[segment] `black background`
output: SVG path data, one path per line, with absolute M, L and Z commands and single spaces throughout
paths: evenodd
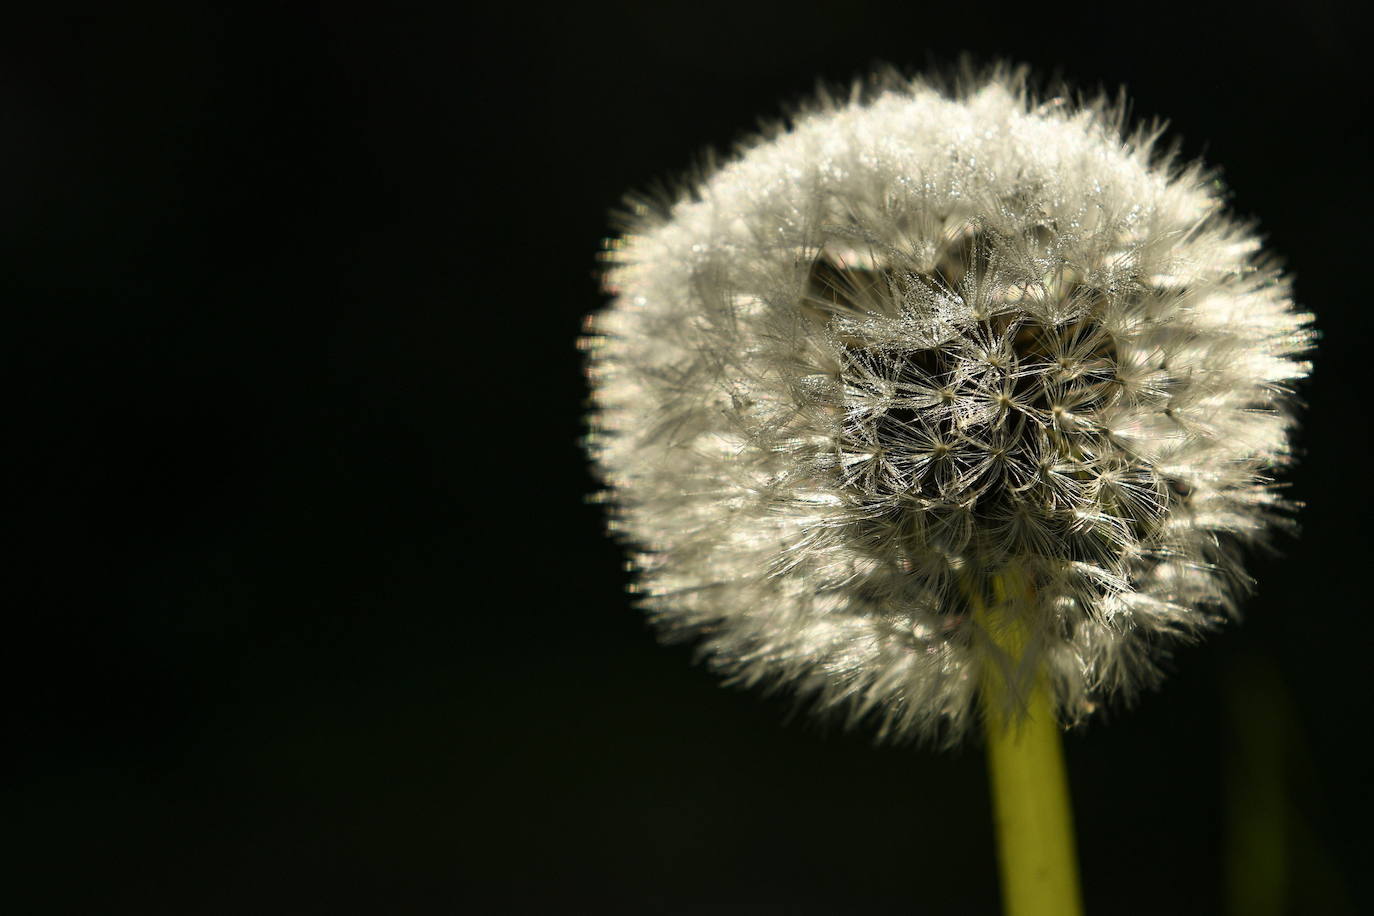
M 246 913 L 455 912 L 470 898 L 489 897 L 482 912 L 996 912 L 997 888 L 982 754 L 885 748 L 792 713 L 788 702 L 720 688 L 683 647 L 660 648 L 625 595 L 619 548 L 606 540 L 577 442 L 586 394 L 574 342 L 583 315 L 601 304 L 593 258 L 622 194 L 673 176 L 829 81 L 846 82 L 881 61 L 909 68 L 1010 58 L 1086 89 L 1129 87 L 1137 116 L 1168 116 L 1187 153 L 1222 165 L 1238 211 L 1258 218 L 1323 332 L 1292 493 L 1306 503 L 1303 537 L 1252 564 L 1260 585 L 1242 624 L 1176 655 L 1165 688 L 1067 738 L 1087 903 L 1092 913 L 1216 913 L 1229 907 L 1228 873 L 1286 886 L 1278 913 L 1349 913 L 1374 903 L 1359 873 L 1369 854 L 1369 515 L 1370 161 L 1365 50 L 1343 8 L 1315 2 L 1283 15 L 1150 5 L 795 4 L 610 4 L 556 11 L 505 2 L 479 8 L 313 5 L 68 9 L 8 22 L 0 39 L 0 263 L 8 440 L 7 774 L 2 787 L 8 896 L 29 899 L 20 912 Z M 1277 869 L 1246 859 L 1242 814 L 1279 831 L 1286 849 Z

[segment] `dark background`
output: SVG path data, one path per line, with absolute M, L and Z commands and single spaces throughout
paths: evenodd
M 287 4 L 264 11 L 194 4 L 53 13 L 7 21 L 0 40 L 0 302 L 4 303 L 9 534 L 6 655 L 5 892 L 31 912 L 247 913 L 448 913 L 483 895 L 483 912 L 995 913 L 997 889 L 982 753 L 883 748 L 792 713 L 788 702 L 720 688 L 683 647 L 661 648 L 627 600 L 619 550 L 605 539 L 578 444 L 585 391 L 574 341 L 584 314 L 600 305 L 593 258 L 621 194 L 670 177 L 811 93 L 818 78 L 844 83 L 882 61 L 910 68 L 1007 57 L 1087 88 L 1128 86 L 1139 117 L 1168 116 L 1187 153 L 1222 165 L 1238 211 L 1258 217 L 1324 334 L 1300 444 L 1309 454 L 1291 477 L 1306 533 L 1255 563 L 1259 587 L 1242 624 L 1176 656 L 1165 688 L 1067 738 L 1088 910 L 1100 914 L 1235 913 L 1247 888 L 1266 887 L 1275 913 L 1352 913 L 1374 904 L 1361 875 L 1369 850 L 1369 523 L 1370 159 L 1365 48 L 1342 7 L 1312 2 L 1282 17 L 1148 5 L 795 4 L 613 4 L 556 11 L 506 2 L 475 9 Z

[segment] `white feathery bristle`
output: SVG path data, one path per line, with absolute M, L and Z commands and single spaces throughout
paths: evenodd
M 1236 550 L 1286 521 L 1292 507 L 1276 494 L 1271 474 L 1290 460 L 1291 386 L 1307 374 L 1311 316 L 1294 309 L 1288 280 L 1262 253 L 1252 229 L 1227 215 L 1211 175 L 1156 154 L 1152 132 L 1123 133 L 1119 104 L 1038 104 L 1018 74 L 1003 70 L 946 95 L 926 82 L 887 78 L 845 101 L 823 100 L 688 189 L 666 213 L 641 206 L 631 230 L 608 246 L 606 284 L 615 300 L 590 322 L 584 343 L 595 404 L 587 445 L 606 487 L 614 532 L 631 545 L 640 601 L 668 637 L 697 638 L 710 663 L 740 683 L 784 687 L 877 724 L 880 737 L 956 742 L 974 719 L 980 677 L 993 665 L 1016 687 L 1028 672 L 1047 671 L 1061 715 L 1072 723 L 1107 699 L 1157 681 L 1160 653 L 1226 618 L 1247 584 Z M 970 602 L 1013 569 L 1032 597 L 1016 605 L 1028 643 L 1017 665 L 981 632 Z

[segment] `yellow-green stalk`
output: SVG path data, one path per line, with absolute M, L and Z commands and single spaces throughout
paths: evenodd
M 1016 682 L 1030 685 L 1029 692 L 1018 696 L 1008 685 L 1008 675 L 1018 669 L 1028 639 L 1021 615 L 1012 612 L 1012 603 L 1029 598 L 1022 579 L 1013 572 L 993 576 L 994 601 L 991 608 L 973 588 L 968 592 L 978 624 L 1009 662 L 1008 670 L 985 669 L 982 679 L 984 723 L 1005 916 L 1079 916 L 1082 912 L 1068 784 L 1054 704 L 1043 671 L 1021 672 Z

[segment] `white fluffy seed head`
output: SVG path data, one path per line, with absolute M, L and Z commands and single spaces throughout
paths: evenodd
M 889 75 L 843 101 L 824 99 L 702 180 L 665 211 L 640 205 L 631 230 L 608 245 L 606 283 L 615 300 L 590 320 L 585 339 L 594 405 L 587 445 L 606 487 L 612 530 L 631 546 L 641 602 L 668 637 L 697 638 L 711 664 L 741 683 L 784 687 L 877 724 L 881 738 L 958 741 L 972 720 L 981 679 L 996 669 L 1017 696 L 1043 672 L 1066 722 L 1081 719 L 1103 698 L 1154 683 L 1161 652 L 1224 619 L 1248 584 L 1237 555 L 1288 514 L 1268 475 L 1290 460 L 1291 386 L 1307 374 L 1311 317 L 1294 309 L 1287 278 L 1262 254 L 1257 236 L 1224 212 L 1215 181 L 1198 166 L 1180 167 L 1154 149 L 1157 132 L 1123 133 L 1120 105 L 1033 100 L 1020 74 L 1001 70 L 949 93 Z M 1008 658 L 974 610 L 1010 581 L 1020 584 L 1008 607 L 1025 639 L 1023 658 Z

